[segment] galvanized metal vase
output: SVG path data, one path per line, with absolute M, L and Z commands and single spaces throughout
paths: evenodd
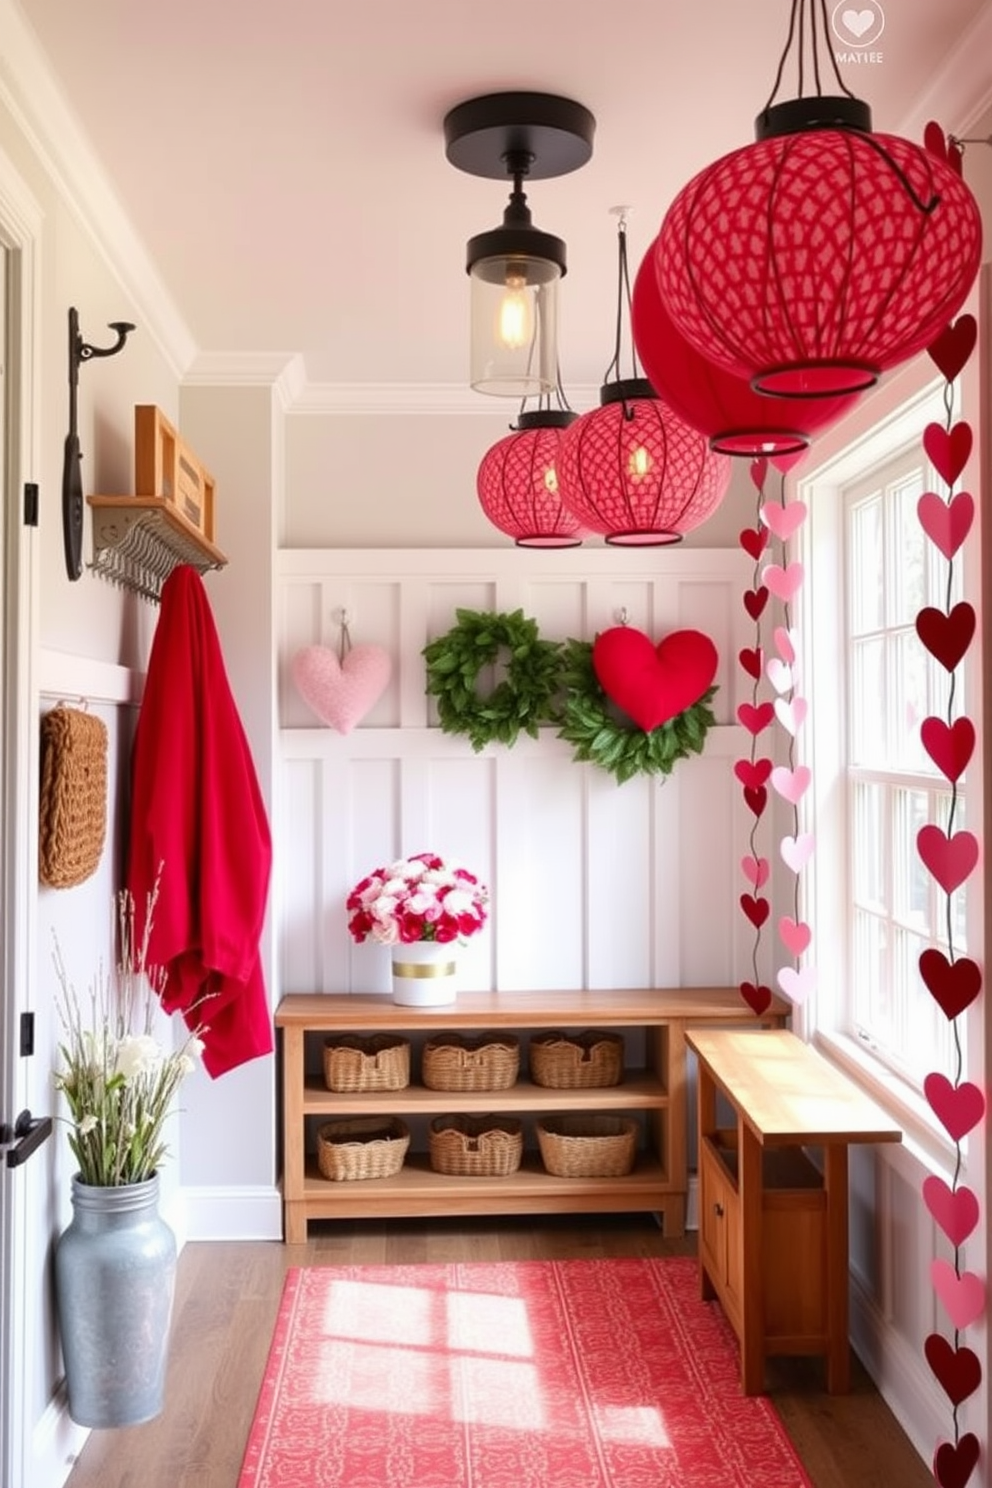
M 137 1424 L 152 1419 L 162 1411 L 176 1267 L 176 1236 L 158 1213 L 159 1183 L 157 1175 L 141 1183 L 111 1187 L 88 1186 L 75 1177 L 72 1184 L 73 1219 L 58 1241 L 55 1257 L 57 1310 L 66 1375 L 69 1415 L 79 1425 L 102 1428 Z

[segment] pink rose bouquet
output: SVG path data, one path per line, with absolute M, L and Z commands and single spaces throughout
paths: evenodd
M 374 870 L 357 884 L 347 898 L 348 928 L 355 941 L 362 944 L 368 938 L 385 945 L 426 941 L 449 942 L 474 936 L 485 925 L 489 892 L 472 873 L 461 867 L 449 867 L 437 854 L 421 853 Z

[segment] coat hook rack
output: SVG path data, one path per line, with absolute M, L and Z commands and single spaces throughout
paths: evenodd
M 78 581 L 82 572 L 83 499 L 81 469 L 81 455 L 77 427 L 77 398 L 79 364 L 91 359 L 114 356 L 124 347 L 129 333 L 136 328 L 132 323 L 121 321 L 109 323 L 109 328 L 116 332 L 117 340 L 108 347 L 96 347 L 84 341 L 79 329 L 78 313 L 75 307 L 70 307 L 68 314 L 69 399 L 69 432 L 65 440 L 62 491 L 64 553 L 68 579 Z

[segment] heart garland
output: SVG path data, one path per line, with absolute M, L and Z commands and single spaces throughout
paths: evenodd
M 946 825 L 928 824 L 919 829 L 916 842 L 919 859 L 946 896 L 947 948 L 929 947 L 921 953 L 918 964 L 922 983 L 953 1027 L 957 1072 L 953 1081 L 937 1070 L 924 1080 L 924 1097 L 957 1148 L 952 1185 L 932 1174 L 922 1184 L 923 1201 L 933 1221 L 953 1247 L 953 1263 L 942 1257 L 932 1260 L 929 1279 L 953 1329 L 953 1343 L 935 1331 L 925 1339 L 923 1354 L 952 1406 L 953 1440 L 937 1444 L 932 1469 L 939 1488 L 966 1488 L 980 1457 L 980 1445 L 974 1433 L 960 1434 L 957 1408 L 982 1385 L 982 1365 L 976 1353 L 960 1344 L 959 1333 L 979 1321 L 986 1309 L 985 1285 L 979 1277 L 963 1268 L 961 1249 L 980 1224 L 979 1200 L 961 1181 L 963 1140 L 984 1119 L 986 1103 L 982 1090 L 962 1077 L 962 1049 L 956 1021 L 981 993 L 982 973 L 975 961 L 956 954 L 953 937 L 952 895 L 966 883 L 978 862 L 980 844 L 971 831 L 954 831 L 960 780 L 973 758 L 977 733 L 971 719 L 954 715 L 954 672 L 967 653 L 975 631 L 975 611 L 969 603 L 949 604 L 946 610 L 925 606 L 916 617 L 916 633 L 927 652 L 950 674 L 946 717 L 928 716 L 919 729 L 924 750 L 951 787 Z M 947 563 L 946 594 L 952 593 L 953 561 L 969 535 L 975 514 L 971 494 L 952 490 L 966 466 L 974 442 L 969 424 L 952 421 L 952 385 L 975 348 L 978 329 L 973 316 L 963 314 L 937 337 L 927 352 L 945 378 L 946 426 L 927 424 L 922 441 L 926 454 L 948 488 L 945 498 L 930 490 L 918 499 L 917 514 L 923 532 Z M 925 141 L 934 154 L 947 150 L 941 129 L 931 123 Z

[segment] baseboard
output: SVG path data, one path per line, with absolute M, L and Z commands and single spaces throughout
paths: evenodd
M 932 1462 L 934 1450 L 940 1440 L 953 1439 L 953 1426 L 950 1406 L 926 1363 L 921 1350 L 917 1351 L 889 1323 L 853 1271 L 850 1276 L 850 1321 L 852 1345 L 896 1419 L 927 1466 Z
M 189 1241 L 282 1240 L 282 1197 L 276 1186 L 258 1186 L 235 1187 L 187 1186 L 182 1189 L 184 1217 L 182 1238 Z

